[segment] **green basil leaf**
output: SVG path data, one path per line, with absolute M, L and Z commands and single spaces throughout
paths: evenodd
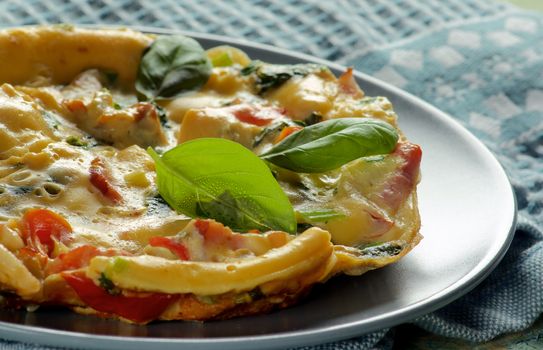
M 387 123 L 379 120 L 363 118 L 342 118 L 326 121 L 309 126 L 288 136 L 282 141 L 259 157 L 276 165 L 293 171 L 307 173 L 319 173 L 335 169 L 351 161 L 362 157 L 389 153 L 393 151 L 398 141 L 398 135 L 395 129 Z
M 273 176 L 266 164 L 250 151 L 237 143 L 224 139 L 202 138 L 183 143 L 160 156 L 150 148 L 148 151 L 155 161 L 159 193 L 172 208 L 189 216 L 213 218 L 237 231 L 256 229 L 263 231 L 280 230 L 292 233 L 296 233 L 296 222 L 293 209 L 287 197 Z
M 139 67 L 136 83 L 136 90 L 148 99 L 151 100 L 158 98 L 172 98 L 177 96 L 186 92 L 197 90 L 203 86 L 207 81 L 211 73 L 212 68 L 205 52 L 198 42 L 190 38 L 180 35 L 173 35 L 171 36 L 159 36 L 144 52 Z

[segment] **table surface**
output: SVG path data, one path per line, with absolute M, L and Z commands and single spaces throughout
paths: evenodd
M 524 331 L 499 337 L 491 341 L 481 344 L 476 344 L 465 341 L 439 336 L 422 330 L 412 325 L 402 325 L 397 328 L 394 338 L 394 350 L 433 350 L 438 349 L 442 350 L 469 349 L 482 350 L 501 349 L 516 350 L 543 349 L 543 317 L 541 317 L 532 327 Z
M 543 1 L 539 0 L 504 0 L 511 3 L 515 5 L 526 9 L 531 10 L 543 11 Z
M 502 349 L 506 348 L 512 350 L 543 349 L 543 317 L 540 317 L 536 323 L 530 328 L 524 331 L 502 336 L 483 344 L 475 344 L 461 340 L 444 337 L 430 333 L 410 325 L 403 325 L 397 328 L 395 336 L 394 349 L 419 350 L 442 349 L 459 349 L 470 348 L 479 350 Z M 543 1 L 539 0 L 505 0 L 505 1 L 525 9 L 535 11 L 543 11 Z

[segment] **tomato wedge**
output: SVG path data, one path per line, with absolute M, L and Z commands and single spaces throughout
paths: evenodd
M 98 286 L 82 272 L 80 271 L 71 273 L 64 272 L 61 274 L 64 279 L 73 289 L 84 303 L 99 312 L 116 315 L 137 323 L 145 323 L 157 319 L 171 303 L 177 299 L 177 295 L 157 293 L 141 293 L 133 296 L 115 295 L 110 294 L 105 290 Z
M 65 242 L 70 239 L 73 230 L 71 226 L 62 216 L 47 209 L 31 209 L 24 214 L 21 221 L 21 231 L 26 242 L 27 246 L 42 254 L 50 256 L 54 249 L 54 241 Z
M 175 242 L 172 238 L 160 236 L 156 236 L 149 239 L 149 244 L 154 247 L 160 247 L 167 248 L 175 254 L 182 260 L 189 260 L 190 256 L 189 252 L 186 246 L 179 242 Z

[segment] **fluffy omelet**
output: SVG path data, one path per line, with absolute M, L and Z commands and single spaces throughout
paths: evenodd
M 157 37 L 129 30 L 78 29 L 66 25 L 0 30 L 0 180 L 0 301 L 7 307 L 43 304 L 65 306 L 78 312 L 142 323 L 157 320 L 205 320 L 261 313 L 291 305 L 308 293 L 311 287 L 341 273 L 355 275 L 396 262 L 420 241 L 416 189 L 419 180 L 420 148 L 402 136 L 390 154 L 359 158 L 328 172 L 307 174 L 274 167 L 274 176 L 295 210 L 299 233 L 295 234 L 278 230 L 238 232 L 213 219 L 188 217 L 175 211 L 161 198 L 156 181 L 155 163 L 146 151 L 148 147 L 163 152 L 192 139 L 213 137 L 233 140 L 259 155 L 304 126 L 338 118 L 353 117 L 382 120 L 397 130 L 396 115 L 385 97 L 367 97 L 357 85 L 350 69 L 338 78 L 326 67 L 305 68 L 275 84 L 263 86 L 246 68 L 254 63 L 240 50 L 230 47 L 215 47 L 206 52 L 213 65 L 209 78 L 198 90 L 150 103 L 137 94 L 135 87 L 141 57 Z

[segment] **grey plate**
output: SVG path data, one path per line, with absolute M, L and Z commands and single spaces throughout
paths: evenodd
M 355 74 L 366 94 L 387 96 L 393 103 L 400 119 L 400 125 L 410 140 L 421 145 L 423 150 L 422 181 L 419 187 L 419 201 L 424 239 L 415 249 L 397 264 L 356 277 L 338 277 L 314 289 L 310 297 L 295 307 L 266 315 L 206 323 L 186 322 L 155 323 L 145 326 L 135 326 L 114 321 L 76 315 L 68 311 L 43 310 L 33 313 L 0 311 L 0 337 L 14 340 L 59 346 L 99 349 L 215 349 L 226 350 L 231 349 L 276 348 L 323 343 L 355 336 L 404 322 L 444 306 L 471 290 L 489 274 L 505 254 L 514 233 L 516 210 L 514 195 L 507 177 L 499 163 L 483 144 L 447 115 L 410 94 L 361 73 Z M 326 64 L 337 73 L 344 69 L 340 65 L 270 47 L 215 36 L 189 33 L 207 47 L 226 43 L 242 48 L 253 58 L 279 63 L 315 62 Z M 148 32 L 167 33 L 172 32 L 151 28 L 142 28 Z

